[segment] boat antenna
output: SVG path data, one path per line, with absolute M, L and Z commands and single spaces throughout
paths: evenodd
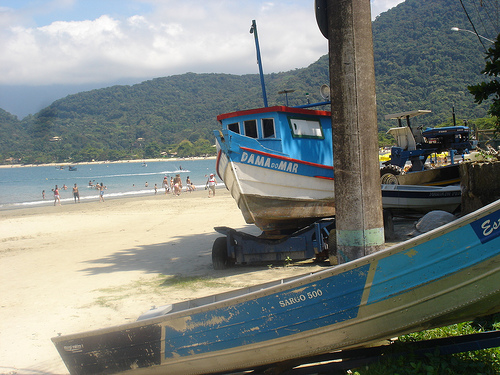
M 285 94 L 286 101 L 286 105 L 287 107 L 289 106 L 288 99 L 288 93 L 292 93 L 296 91 L 294 90 L 288 89 L 290 90 L 283 90 L 278 92 L 278 94 Z
M 250 31 L 251 34 L 254 34 L 255 44 L 256 45 L 257 61 L 259 67 L 259 71 L 262 90 L 264 105 L 266 107 L 268 107 L 267 97 L 265 87 L 263 71 L 259 45 L 258 38 L 256 22 L 255 20 L 252 20 L 252 23 Z

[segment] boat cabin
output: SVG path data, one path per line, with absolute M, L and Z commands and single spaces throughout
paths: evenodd
M 331 118 L 331 112 L 281 106 L 274 106 L 222 114 L 217 117 L 222 126 L 223 135 L 231 137 L 231 145 L 237 145 L 241 148 L 248 148 L 259 152 L 276 154 L 313 163 L 318 163 L 333 166 L 332 147 Z M 239 151 L 232 146 L 232 151 L 239 152 Z

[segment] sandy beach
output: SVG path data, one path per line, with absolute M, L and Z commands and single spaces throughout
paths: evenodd
M 216 226 L 226 226 L 256 233 L 255 227 L 246 224 L 233 199 L 225 189 L 218 189 L 216 197 L 208 198 L 206 191 L 183 193 L 179 198 L 163 194 L 134 198 L 108 200 L 104 203 L 92 202 L 10 210 L 0 212 L 0 265 L 1 269 L 0 296 L 0 374 L 68 374 L 67 370 L 50 339 L 59 334 L 67 334 L 101 328 L 133 321 L 151 307 L 221 292 L 284 277 L 317 271 L 324 267 L 319 265 L 237 267 L 222 271 L 214 271 L 211 264 L 211 249 L 213 241 L 221 235 L 212 229 Z

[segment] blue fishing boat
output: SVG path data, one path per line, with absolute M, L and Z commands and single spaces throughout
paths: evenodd
M 316 110 L 305 108 L 274 106 L 222 114 L 217 117 L 223 129 L 215 131 L 218 154 L 216 168 L 218 174 L 236 201 L 247 223 L 257 225 L 263 232 L 270 232 L 294 230 L 305 227 L 320 219 L 335 216 L 334 179 L 331 115 L 329 111 Z M 382 185 L 382 206 L 395 212 L 428 212 L 432 210 L 442 210 L 454 212 L 460 204 L 461 194 L 459 186 L 450 187 L 410 185 L 395 187 L 388 183 Z
M 330 217 L 335 214 L 334 204 L 331 112 L 310 109 L 275 106 L 222 114 L 217 117 L 223 129 L 215 132 L 218 154 L 216 169 L 218 174 L 236 201 L 247 223 L 254 223 L 263 231 L 303 228 L 319 218 Z
M 76 375 L 103 373 L 110 374 L 204 374 L 247 369 L 335 350 L 363 347 L 399 335 L 468 320 L 500 311 L 500 200 L 430 232 L 368 256 L 305 276 L 260 285 L 156 308 L 142 315 L 138 321 L 118 326 L 77 334 L 63 335 L 52 339 L 71 374 Z

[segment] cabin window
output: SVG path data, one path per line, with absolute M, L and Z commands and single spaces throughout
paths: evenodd
M 227 126 L 228 130 L 230 130 L 231 131 L 239 134 L 240 132 L 239 123 L 232 123 Z
M 276 137 L 274 123 L 274 119 L 270 118 L 271 119 L 262 119 L 262 128 L 263 138 L 274 138 Z
M 249 121 L 244 121 L 244 123 L 245 135 L 252 138 L 256 138 L 258 137 L 257 128 L 257 121 L 255 120 L 247 120 Z
M 293 137 L 319 138 L 323 139 L 324 137 L 321 125 L 319 120 L 310 120 L 293 118 L 289 118 L 289 123 L 292 130 Z

